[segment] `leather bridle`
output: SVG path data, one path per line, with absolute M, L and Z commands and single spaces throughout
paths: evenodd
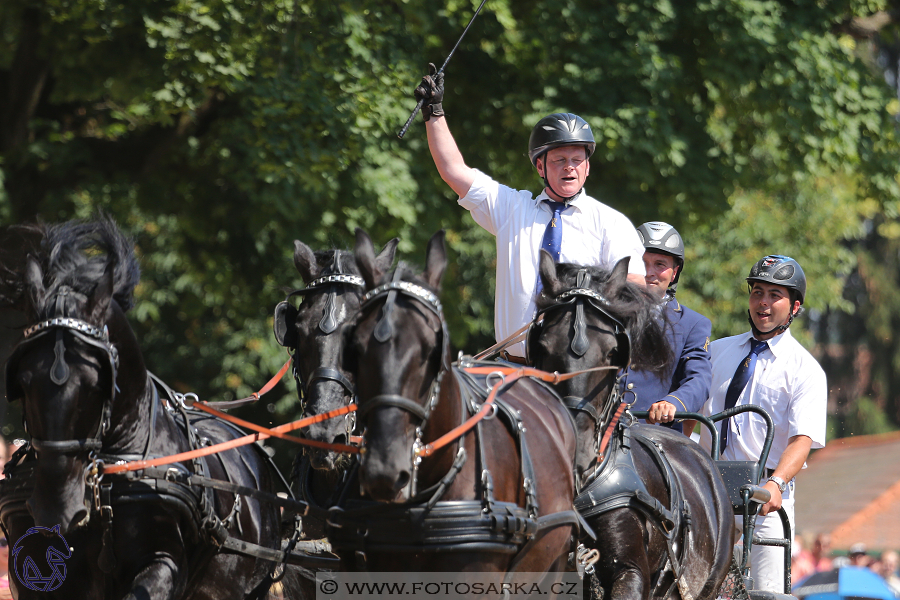
M 449 338 L 446 322 L 443 317 L 442 306 L 437 295 L 423 287 L 407 281 L 400 280 L 400 269 L 396 269 L 392 281 L 374 288 L 365 295 L 361 308 L 361 312 L 369 309 L 377 302 L 384 299 L 381 314 L 372 334 L 381 343 L 390 340 L 394 333 L 394 327 L 391 320 L 398 294 L 415 300 L 439 319 L 441 336 L 441 352 L 439 372 L 432 383 L 427 399 L 423 402 L 410 399 L 398 394 L 379 394 L 369 399 L 357 408 L 358 419 L 364 424 L 367 416 L 374 410 L 389 407 L 398 408 L 406 411 L 418 419 L 419 423 L 416 429 L 416 437 L 411 450 L 413 471 L 410 486 L 412 496 L 416 495 L 417 473 L 424 447 L 422 436 L 427 422 L 439 399 L 441 382 L 445 373 L 449 371 Z
M 109 431 L 113 404 L 117 390 L 116 379 L 119 360 L 117 348 L 110 341 L 107 327 L 99 328 L 82 320 L 65 316 L 68 312 L 68 300 L 72 291 L 65 285 L 58 290 L 55 313 L 64 315 L 38 322 L 24 330 L 23 339 L 15 348 L 6 365 L 7 394 L 10 400 L 16 400 L 25 394 L 13 380 L 11 370 L 27 347 L 52 332 L 56 334 L 54 350 L 55 358 L 50 371 L 50 379 L 60 387 L 67 382 L 71 373 L 68 365 L 65 360 L 65 334 L 67 333 L 87 344 L 103 351 L 108 358 L 111 372 L 111 380 L 109 393 L 105 398 L 97 431 L 92 437 L 67 440 L 42 440 L 32 436 L 31 445 L 38 451 L 60 454 L 74 454 L 85 451 L 94 452 L 101 450 L 103 436 Z
M 615 337 L 617 353 L 620 360 L 615 365 L 625 370 L 630 362 L 630 337 L 625 326 L 619 318 L 611 314 L 609 310 L 611 304 L 608 299 L 601 294 L 589 288 L 591 277 L 587 269 L 580 269 L 576 277 L 576 287 L 565 291 L 556 296 L 553 303 L 537 313 L 526 335 L 526 351 L 528 363 L 532 364 L 530 350 L 533 343 L 533 336 L 538 336 L 547 322 L 546 314 L 559 309 L 575 305 L 574 333 L 570 348 L 577 356 L 582 356 L 587 352 L 589 345 L 586 332 L 585 305 L 591 307 L 613 323 L 613 330 L 602 331 Z M 572 412 L 582 412 L 588 415 L 594 423 L 595 451 L 599 450 L 604 424 L 608 422 L 618 405 L 622 395 L 621 387 L 617 378 L 610 391 L 609 396 L 599 411 L 588 399 L 574 396 L 567 396 L 563 398 L 564 405 Z
M 348 286 L 364 289 L 365 283 L 362 277 L 355 275 L 342 273 L 340 251 L 336 249 L 332 266 L 333 273 L 315 279 L 302 289 L 292 291 L 275 309 L 276 329 L 281 323 L 284 328 L 281 334 L 276 330 L 276 336 L 279 342 L 293 350 L 293 376 L 296 382 L 301 405 L 305 405 L 304 399 L 312 385 L 320 381 L 334 381 L 341 385 L 354 403 L 356 399 L 356 390 L 352 382 L 337 369 L 325 367 L 315 368 L 306 379 L 299 368 L 296 356 L 299 349 L 295 339 L 292 343 L 288 337 L 287 330 L 296 321 L 297 311 L 289 301 L 295 296 L 305 296 L 326 291 L 327 295 L 322 317 L 318 324 L 318 329 L 326 335 L 334 333 L 341 324 L 336 313 L 336 297 L 340 286 Z

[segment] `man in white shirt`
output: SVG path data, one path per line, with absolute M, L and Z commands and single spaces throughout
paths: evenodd
M 771 492 L 771 500 L 760 508 L 755 533 L 764 538 L 782 538 L 784 534 L 780 519 L 775 512 L 783 506 L 794 530 L 794 476 L 804 467 L 810 449 L 823 447 L 825 442 L 827 390 L 825 373 L 811 354 L 793 338 L 788 328 L 801 309 L 806 292 L 806 279 L 798 261 L 782 255 L 768 255 L 753 265 L 747 280 L 750 289 L 748 314 L 752 332 L 717 340 L 711 344 L 712 378 L 709 398 L 700 413 L 710 416 L 734 405 L 752 404 L 764 408 L 773 419 L 774 437 L 763 475 L 765 488 Z M 720 422 L 722 460 L 759 460 L 767 428 L 761 416 L 747 412 Z M 783 547 L 753 546 L 751 576 L 757 589 L 782 593 L 784 589 Z M 701 428 L 701 445 L 711 448 L 711 437 L 708 430 Z
M 519 191 L 498 183 L 482 172 L 467 166 L 448 127 L 442 107 L 443 73 L 434 77 L 426 76 L 416 91 L 417 99 L 423 100 L 422 114 L 425 121 L 429 148 L 441 177 L 459 196 L 459 204 L 468 210 L 478 224 L 495 236 L 497 252 L 495 311 L 495 334 L 498 341 L 504 340 L 532 320 L 535 312 L 534 298 L 539 280 L 538 269 L 540 250 L 550 234 L 549 229 L 559 227 L 562 235 L 556 238 L 556 246 L 548 246 L 557 262 L 612 268 L 619 259 L 629 256 L 629 280 L 644 286 L 643 246 L 631 222 L 621 213 L 588 196 L 583 189 L 590 167 L 589 159 L 595 148 L 595 142 L 589 124 L 572 113 L 556 113 L 539 120 L 529 139 L 529 156 L 544 184 L 544 190 L 535 198 L 529 191 Z M 524 362 L 524 341 L 508 347 L 505 357 L 516 362 Z M 434 76 L 434 65 L 429 65 Z

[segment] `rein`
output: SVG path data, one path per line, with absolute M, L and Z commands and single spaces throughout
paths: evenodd
M 252 443 L 270 437 L 275 437 L 300 444 L 327 448 L 349 453 L 359 453 L 360 449 L 356 447 L 336 444 L 329 444 L 287 435 L 284 433 L 315 423 L 346 414 L 357 409 L 355 404 L 272 428 L 265 428 L 228 415 L 200 402 L 193 402 L 189 406 L 253 430 L 257 432 L 243 437 L 191 451 L 144 461 L 134 461 L 111 465 L 103 465 L 101 474 L 114 474 L 184 461 L 213 454 Z

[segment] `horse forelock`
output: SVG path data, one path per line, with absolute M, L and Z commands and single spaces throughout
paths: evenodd
M 35 306 L 35 312 L 39 314 L 46 313 L 51 307 L 47 305 L 64 286 L 78 293 L 91 296 L 110 264 L 113 269 L 113 298 L 124 312 L 134 305 L 133 292 L 140 279 L 140 269 L 134 253 L 132 240 L 122 233 L 111 218 L 104 216 L 92 221 L 72 221 L 48 227 L 39 261 L 43 269 L 43 278 L 46 284 L 45 306 Z
M 320 269 L 320 275 L 327 275 L 340 273 L 360 276 L 361 274 L 354 253 L 351 251 L 337 249 L 331 250 L 322 250 L 314 252 L 316 262 Z M 335 257 L 336 253 L 339 260 L 336 269 Z

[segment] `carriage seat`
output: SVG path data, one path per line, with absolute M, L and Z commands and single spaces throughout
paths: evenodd
M 744 515 L 744 503 L 742 495 L 743 490 L 750 490 L 749 516 L 755 515 L 761 505 L 769 501 L 771 495 L 769 491 L 758 485 L 757 470 L 757 461 L 716 461 L 719 472 L 724 482 L 736 515 Z

